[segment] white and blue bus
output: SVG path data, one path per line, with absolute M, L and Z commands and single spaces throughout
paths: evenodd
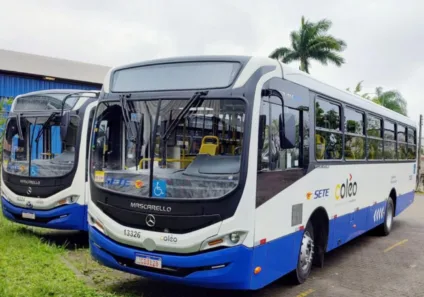
M 325 253 L 338 247 L 369 230 L 377 227 L 383 236 L 390 233 L 393 219 L 413 202 L 417 163 L 416 126 L 412 120 L 355 95 L 327 85 L 298 70 L 268 58 L 236 56 L 202 56 L 149 61 L 113 68 L 106 77 L 96 110 L 90 157 L 90 200 L 88 206 L 89 239 L 91 255 L 106 266 L 133 274 L 161 280 L 205 287 L 256 290 L 289 273 L 297 283 L 303 283 L 309 276 L 312 266 L 322 266 Z
M 17 96 L 12 104 L 10 113 L 7 120 L 3 140 L 3 158 L 1 188 L 2 212 L 7 219 L 22 224 L 47 228 L 71 230 L 87 231 L 87 214 L 88 172 L 87 167 L 88 163 L 89 141 L 92 123 L 99 91 L 69 90 L 60 89 L 34 92 Z

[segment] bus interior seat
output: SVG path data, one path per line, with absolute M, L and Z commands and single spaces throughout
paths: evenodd
M 213 156 L 217 155 L 219 151 L 219 138 L 215 136 L 204 136 L 202 140 L 201 147 L 200 146 L 199 154 L 207 154 Z
M 316 135 L 316 153 L 317 159 L 324 159 L 325 147 L 325 141 L 324 137 L 320 135 Z

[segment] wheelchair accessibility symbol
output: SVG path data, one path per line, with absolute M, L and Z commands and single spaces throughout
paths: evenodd
M 153 192 L 152 190 L 153 197 L 166 197 L 166 191 L 167 185 L 166 187 L 166 182 L 162 180 L 153 180 Z
M 36 176 L 38 175 L 38 171 L 39 171 L 37 166 L 32 165 L 31 168 L 30 173 L 31 171 L 31 176 Z

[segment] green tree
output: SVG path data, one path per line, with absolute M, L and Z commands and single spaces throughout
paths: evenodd
M 356 86 L 353 93 L 364 98 L 372 101 L 387 108 L 406 116 L 407 114 L 407 101 L 403 97 L 399 91 L 395 90 L 383 91 L 383 87 L 378 87 L 375 89 L 375 93 L 367 93 L 359 94 L 362 90 L 362 80 Z M 351 92 L 349 87 L 346 90 Z
M 330 62 L 340 67 L 345 61 L 343 57 L 338 54 L 345 49 L 346 45 L 345 41 L 338 39 L 326 33 L 332 25 L 332 22 L 326 19 L 321 20 L 315 23 L 307 20 L 302 15 L 301 22 L 301 28 L 297 31 L 292 31 L 290 35 L 291 43 L 291 48 L 285 47 L 281 47 L 274 50 L 269 57 L 275 59 L 280 60 L 284 63 L 289 63 L 293 61 L 300 61 L 300 65 L 299 69 L 308 73 L 309 73 L 310 61 L 314 60 L 318 61 L 324 65 L 326 65 Z
M 375 96 L 371 100 L 376 103 L 385 107 L 401 114 L 407 116 L 407 102 L 403 97 L 399 91 L 395 90 L 383 91 L 383 87 L 377 87 L 375 92 Z

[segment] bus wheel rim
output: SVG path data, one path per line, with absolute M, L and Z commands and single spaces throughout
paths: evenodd
M 392 207 L 390 203 L 388 203 L 387 211 L 386 224 L 387 229 L 390 230 L 392 226 L 393 220 L 393 214 Z
M 300 258 L 300 264 L 302 271 L 307 272 L 311 265 L 312 264 L 314 244 L 313 240 L 310 235 L 308 231 L 306 231 L 303 236 L 302 241 L 301 251 Z

